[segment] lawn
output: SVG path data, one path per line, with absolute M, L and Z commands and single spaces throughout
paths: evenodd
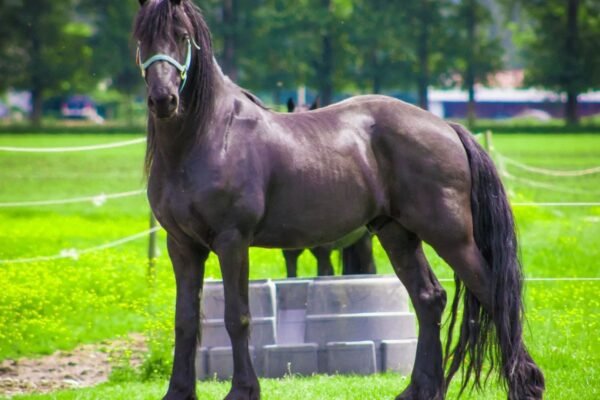
M 137 332 L 143 332 L 168 344 L 171 338 L 174 285 L 162 234 L 155 281 L 149 282 L 147 271 L 147 239 L 132 241 L 121 246 L 69 259 L 28 263 L 0 263 L 0 359 L 39 355 Z M 526 284 L 527 319 L 526 342 L 548 378 L 548 399 L 600 399 L 600 341 L 598 333 L 600 318 L 599 282 L 532 281 Z M 47 207 L 0 207 L 0 260 L 56 255 L 64 250 L 89 248 L 116 240 L 148 229 L 149 210 L 144 194 L 110 201 L 98 206 L 91 202 Z M 0 153 L 0 203 L 64 198 L 124 192 L 144 187 L 142 164 L 144 144 L 92 152 L 52 154 Z M 600 277 L 600 207 L 515 207 L 525 273 L 528 277 Z M 494 135 L 494 148 L 506 157 L 537 167 L 565 170 L 583 169 L 600 165 L 600 135 Z M 407 382 L 393 375 L 385 374 L 374 377 L 317 377 L 262 381 L 265 398 L 285 398 L 366 399 L 393 398 Z M 505 181 L 513 203 L 546 202 L 600 202 L 600 174 L 564 178 L 534 174 L 504 163 Z M 44 396 L 28 396 L 22 398 L 93 399 L 135 399 L 158 398 L 165 388 L 165 379 L 157 378 L 147 382 L 125 381 L 121 377 L 99 387 Z M 29 146 L 33 147 L 86 145 L 133 139 L 134 135 L 22 135 L 0 135 L 0 146 Z M 251 278 L 281 278 L 285 274 L 282 257 L 278 251 L 253 249 L 251 253 Z M 200 396 L 207 399 L 222 397 L 229 385 L 217 382 L 201 383 Z M 439 278 L 451 278 L 451 270 L 428 249 L 429 258 Z M 300 260 L 300 276 L 312 276 L 315 269 L 313 259 L 306 253 Z M 380 247 L 375 245 L 379 273 L 390 274 L 392 270 Z M 212 256 L 208 263 L 206 277 L 219 278 L 218 264 Z M 472 398 L 502 398 L 500 389 L 492 385 L 489 390 Z M 444 282 L 447 289 L 452 292 L 452 283 Z

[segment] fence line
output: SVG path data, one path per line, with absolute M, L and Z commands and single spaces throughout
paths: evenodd
M 65 199 L 47 200 L 32 201 L 10 202 L 0 203 L 0 208 L 17 207 L 44 206 L 70 204 L 75 203 L 90 202 L 96 206 L 101 206 L 108 200 L 120 198 L 130 197 L 146 193 L 146 189 L 141 189 L 139 190 L 109 194 L 102 193 L 94 196 L 85 196 Z
M 557 192 L 571 194 L 581 194 L 588 195 L 593 194 L 598 195 L 600 192 L 596 191 L 590 191 L 582 190 L 574 188 L 569 188 L 562 186 L 531 180 L 526 178 L 518 177 L 507 172 L 504 169 L 501 173 L 502 177 L 506 178 L 515 182 L 520 183 L 525 186 L 550 190 Z
M 76 249 L 74 248 L 61 250 L 58 254 L 50 256 L 44 256 L 16 259 L 10 259 L 0 260 L 0 264 L 17 263 L 29 263 L 71 258 L 72 259 L 77 260 L 80 255 L 99 251 L 119 246 L 126 243 L 139 239 L 147 237 L 148 235 L 157 231 L 162 228 L 157 226 L 157 227 L 120 239 L 108 243 L 84 249 Z
M 39 153 L 57 153 L 76 152 L 109 149 L 128 146 L 146 142 L 146 137 L 143 138 L 141 138 L 124 141 L 103 144 L 83 146 L 61 147 L 34 148 L 28 147 L 0 146 L 0 151 L 9 152 Z
M 496 150 L 494 150 L 495 155 L 505 163 L 530 172 L 551 176 L 560 177 L 576 177 L 600 173 L 600 166 L 593 167 L 581 170 L 554 170 L 531 166 L 520 162 L 511 158 L 505 156 L 500 153 Z
M 540 203 L 530 202 L 518 202 L 514 203 L 511 203 L 511 206 L 522 207 L 593 207 L 600 206 L 600 202 L 551 202 Z
M 531 277 L 527 278 L 526 276 L 523 281 L 530 282 L 595 282 L 600 281 L 600 277 Z M 454 282 L 454 278 L 442 278 L 437 281 L 444 282 Z

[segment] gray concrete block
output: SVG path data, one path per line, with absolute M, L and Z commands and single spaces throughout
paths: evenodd
M 310 343 L 305 344 L 291 345 L 268 345 L 263 348 L 264 356 L 263 372 L 265 377 L 274 378 L 282 377 L 288 374 L 310 375 L 318 372 L 318 365 L 317 352 L 318 348 L 317 344 Z
M 249 288 L 249 298 L 250 312 L 253 317 L 274 317 L 276 306 L 275 285 L 271 280 L 250 281 Z M 224 308 L 225 302 L 222 282 L 218 281 L 212 282 L 206 282 L 203 289 L 202 298 L 202 312 L 205 319 L 224 319 Z
M 409 339 L 407 340 L 386 340 L 381 342 L 382 366 L 382 371 L 391 371 L 398 372 L 403 375 L 410 375 L 414 364 L 416 353 L 417 343 L 417 339 Z
M 208 365 L 207 372 L 208 370 L 207 378 L 212 379 L 227 380 L 232 378 L 233 374 L 233 356 L 231 347 L 215 347 L 208 350 Z M 250 346 L 249 349 L 251 358 L 254 363 L 255 356 L 254 347 Z
M 267 345 L 276 343 L 276 325 L 274 316 L 265 318 L 252 318 L 250 326 L 250 345 L 260 348 Z M 232 345 L 225 327 L 225 322 L 221 319 L 211 319 L 202 321 L 202 333 L 201 338 L 203 347 L 224 347 Z
M 398 312 L 384 313 L 345 314 L 337 315 L 333 314 L 323 315 L 307 315 L 305 341 L 317 343 L 322 346 L 329 342 L 344 342 L 368 340 L 378 342 L 384 340 L 394 340 L 407 339 L 416 337 L 415 318 L 413 314 L 406 312 Z
M 371 341 L 359 341 L 357 342 L 334 342 L 326 344 L 328 369 L 330 374 L 353 374 L 366 375 L 376 373 L 375 344 Z
M 409 312 L 408 304 L 409 298 L 404 287 L 396 277 L 382 277 L 374 276 L 369 278 L 335 279 L 317 279 L 309 286 L 307 300 L 307 315 L 322 314 L 344 314 L 386 312 Z
M 196 377 L 199 380 L 203 380 L 207 378 L 208 374 L 208 349 L 204 347 L 198 347 L 196 353 L 195 363 Z
M 304 342 L 305 331 L 306 327 L 306 309 L 282 309 L 277 311 L 277 344 L 299 344 Z
M 292 278 L 278 281 L 274 281 L 277 299 L 277 306 L 279 310 L 296 309 L 306 309 L 307 303 L 307 296 L 309 285 L 312 284 L 313 280 Z

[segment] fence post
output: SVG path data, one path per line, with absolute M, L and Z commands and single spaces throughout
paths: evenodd
M 488 129 L 488 130 L 485 131 L 484 136 L 484 145 L 485 149 L 488 154 L 491 154 L 492 148 L 492 131 Z
M 157 222 L 154 214 L 150 211 L 150 230 L 148 248 L 148 277 L 149 281 L 154 283 L 157 252 L 157 233 L 155 229 L 157 226 Z

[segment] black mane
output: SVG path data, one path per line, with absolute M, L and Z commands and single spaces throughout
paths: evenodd
M 175 27 L 183 25 L 189 34 L 200 48 L 200 50 L 193 49 L 192 65 L 188 74 L 188 80 L 181 97 L 185 111 L 186 118 L 178 135 L 183 136 L 185 132 L 203 132 L 214 107 L 214 66 L 211 34 L 199 8 L 190 1 L 184 0 L 178 5 L 174 5 L 170 0 L 150 0 L 140 9 L 134 24 L 133 35 L 139 42 L 153 42 L 159 40 L 175 40 Z M 146 173 L 148 173 L 156 150 L 156 131 L 153 118 L 149 118 L 145 164 Z M 179 137 L 180 140 L 193 140 L 193 138 Z

